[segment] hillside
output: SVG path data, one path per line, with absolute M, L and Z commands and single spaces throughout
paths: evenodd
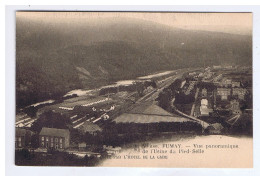
M 73 89 L 82 88 L 92 88 L 107 84 L 118 80 L 129 79 L 155 72 L 179 68 L 204 66 L 216 64 L 237 64 L 248 65 L 252 64 L 252 46 L 251 36 L 239 35 L 201 31 L 191 31 L 178 29 L 155 23 L 131 19 L 127 21 L 120 20 L 92 21 L 83 23 L 77 21 L 69 23 L 64 22 L 58 23 L 30 21 L 17 18 L 16 45 L 16 90 L 17 106 L 20 107 L 51 98 L 56 98 Z

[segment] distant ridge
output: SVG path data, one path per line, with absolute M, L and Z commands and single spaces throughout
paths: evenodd
M 238 35 L 213 32 L 184 30 L 146 21 L 129 19 L 129 21 L 116 20 L 112 20 L 81 23 L 59 23 L 59 24 L 39 22 L 17 19 L 16 44 L 16 94 L 17 106 L 21 107 L 38 102 L 63 96 L 67 92 L 72 90 L 81 88 L 88 89 L 106 85 L 115 81 L 134 78 L 156 72 L 188 67 L 198 67 L 211 65 L 228 64 L 252 65 L 252 37 L 247 35 Z

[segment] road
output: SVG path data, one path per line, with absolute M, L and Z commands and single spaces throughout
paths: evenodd
M 191 111 L 190 116 L 193 116 L 195 108 L 196 102 L 198 96 L 199 90 L 199 88 L 196 89 L 196 90 L 194 103 L 193 103 Z
M 175 112 L 176 113 L 183 117 L 185 117 L 189 119 L 193 120 L 200 124 L 203 128 L 204 129 L 208 128 L 210 125 L 209 123 L 208 125 L 208 123 L 193 116 L 188 115 L 178 110 L 174 105 L 175 97 L 171 102 L 171 106 L 172 108 Z

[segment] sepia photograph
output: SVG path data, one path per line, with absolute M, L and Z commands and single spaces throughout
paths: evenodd
M 243 12 L 199 12 L 118 11 L 16 11 L 15 44 L 15 118 L 15 151 L 14 163 L 18 166 L 64 166 L 87 167 L 142 167 L 165 168 L 253 168 L 253 73 L 252 69 L 253 14 Z

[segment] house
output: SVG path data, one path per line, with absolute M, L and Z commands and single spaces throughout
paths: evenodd
M 232 80 L 230 79 L 226 79 L 224 82 L 228 85 L 232 85 Z
M 236 100 L 232 100 L 230 103 L 231 107 L 232 108 L 230 108 L 233 114 L 240 114 L 243 112 L 240 110 L 240 106 L 238 101 Z
M 237 95 L 240 100 L 244 100 L 245 96 L 245 95 L 247 92 L 247 90 L 243 88 L 233 88 L 232 93 L 233 96 L 236 96 Z
M 102 131 L 102 130 L 98 125 L 93 123 L 89 121 L 85 121 L 79 128 L 79 129 L 83 134 L 88 133 L 95 136 L 96 134 L 97 136 L 97 133 Z
M 212 68 L 208 67 L 204 70 L 206 71 L 210 71 L 210 69 Z
M 70 133 L 68 129 L 63 129 L 51 128 L 43 127 L 39 135 L 39 143 L 42 148 L 53 148 L 58 150 L 59 149 L 65 149 L 69 147 L 70 143 Z
M 213 73 L 211 72 L 207 72 L 205 73 L 204 74 L 204 80 L 210 79 L 213 75 Z
M 221 79 L 223 75 L 221 74 L 219 75 L 214 78 L 213 77 L 213 82 L 217 82 Z
M 190 94 L 191 91 L 194 87 L 196 83 L 196 81 L 190 81 L 190 82 L 189 86 L 185 92 L 186 95 Z
M 44 157 L 45 155 L 46 157 L 46 153 L 49 151 L 45 148 L 38 148 L 33 151 L 36 153 L 42 153 Z
M 231 89 L 227 88 L 217 88 L 217 95 L 221 96 L 221 100 L 227 100 L 228 98 L 229 95 L 230 97 L 231 93 Z
M 198 73 L 194 72 L 192 72 L 188 74 L 190 75 L 188 76 L 194 76 Z
M 31 137 L 33 134 L 33 132 L 29 130 L 17 127 L 14 129 L 16 130 L 15 135 L 15 148 L 22 148 L 29 147 L 31 144 Z
M 206 108 L 201 106 L 200 108 L 200 112 L 201 116 L 209 116 L 209 113 L 213 112 L 213 109 L 210 109 L 206 107 Z
M 219 65 L 213 65 L 213 68 L 216 69 L 220 69 L 223 68 Z
M 208 105 L 208 100 L 206 99 L 202 99 L 201 102 L 201 106 L 203 106 L 207 107 Z
M 208 100 L 206 99 L 202 99 L 201 102 L 200 110 L 201 116 L 208 116 L 210 112 L 213 112 L 213 110 L 208 108 Z
M 108 155 L 111 155 L 120 153 L 121 149 L 121 147 L 117 147 L 109 146 L 104 145 L 103 148 L 104 149 L 106 150 Z
M 234 68 L 230 65 L 227 65 L 223 67 L 226 69 L 230 69 Z
M 202 96 L 205 97 L 207 96 L 207 90 L 208 89 L 204 88 L 202 90 Z
M 80 143 L 78 145 L 79 150 L 81 151 L 86 149 L 87 144 L 84 142 Z
M 203 75 L 205 74 L 201 73 L 197 76 L 199 77 L 203 77 Z
M 238 81 L 233 81 L 232 83 L 232 87 L 240 87 L 240 82 Z
M 232 80 L 231 79 L 223 78 L 219 85 L 222 87 L 228 87 L 232 86 Z

